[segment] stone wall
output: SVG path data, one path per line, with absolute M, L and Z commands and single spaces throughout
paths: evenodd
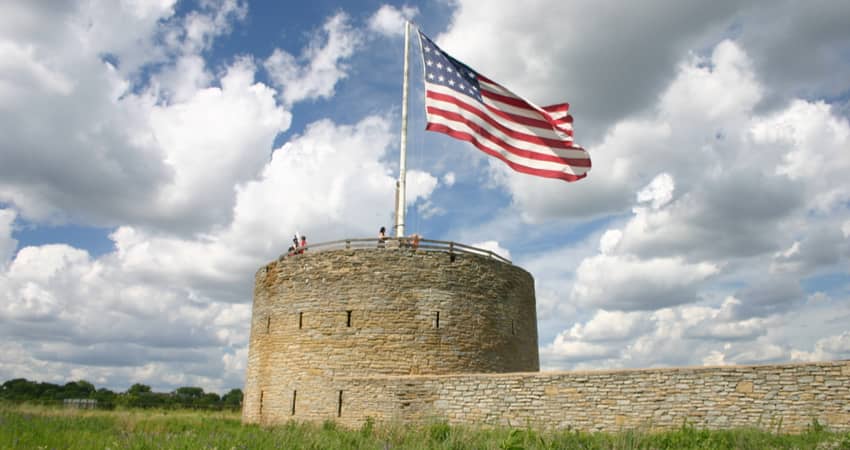
M 616 431 L 629 428 L 666 429 L 681 426 L 686 421 L 699 427 L 722 428 L 753 426 L 774 430 L 803 431 L 815 419 L 833 429 L 850 431 L 850 361 L 737 367 L 703 367 L 586 372 L 539 372 L 535 305 L 532 276 L 520 268 L 478 255 L 377 248 L 309 253 L 273 262 L 257 271 L 242 421 L 253 423 L 279 423 L 291 420 L 323 421 L 329 419 L 351 426 L 360 426 L 368 417 L 381 422 L 420 422 L 443 420 L 453 423 L 482 424 Z
M 625 429 L 659 430 L 680 427 L 685 421 L 702 428 L 758 427 L 775 431 L 801 432 L 815 420 L 833 430 L 850 430 L 850 360 L 818 363 L 747 366 L 676 368 L 583 372 L 561 372 L 427 376 L 395 376 L 340 378 L 329 380 L 325 387 L 304 394 L 324 398 L 312 409 L 298 409 L 294 415 L 275 416 L 273 421 L 294 419 L 319 421 L 330 419 L 355 428 L 370 417 L 379 422 L 424 422 L 442 420 L 452 423 L 506 425 L 522 427 L 576 429 L 587 431 L 619 431 Z M 282 402 L 289 407 L 289 398 Z
M 296 416 L 300 411 L 336 410 L 338 399 L 322 394 L 335 376 L 356 376 L 518 372 L 537 371 L 539 366 L 533 277 L 523 269 L 480 255 L 391 248 L 309 252 L 273 262 L 258 271 L 256 277 L 243 416 L 248 422 L 285 420 L 291 417 L 294 396 Z

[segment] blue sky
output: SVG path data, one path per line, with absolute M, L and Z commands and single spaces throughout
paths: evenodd
M 425 130 L 418 46 L 412 45 L 407 232 L 495 249 L 532 273 L 536 281 L 542 368 L 546 370 L 759 363 L 850 358 L 850 210 L 850 123 L 850 37 L 847 2 L 722 1 L 704 5 L 655 0 L 629 6 L 580 1 L 490 2 L 485 9 L 472 0 L 311 2 L 295 7 L 278 2 L 228 0 L 116 2 L 101 0 L 60 5 L 27 1 L 0 7 L 0 234 L 0 380 L 18 377 L 57 382 L 80 379 L 121 390 L 138 381 L 165 390 L 189 384 L 220 391 L 243 385 L 254 270 L 284 251 L 295 231 L 308 235 L 311 242 L 375 235 L 380 226 L 391 226 L 398 157 L 403 17 L 411 18 L 447 52 L 539 105 L 570 101 L 576 140 L 590 152 L 594 167 L 587 178 L 574 184 L 517 174 L 466 144 Z

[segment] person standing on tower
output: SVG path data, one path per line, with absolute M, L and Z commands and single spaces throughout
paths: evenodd
M 382 226 L 379 231 L 378 236 L 378 246 L 379 248 L 383 248 L 386 241 L 386 230 L 384 226 Z

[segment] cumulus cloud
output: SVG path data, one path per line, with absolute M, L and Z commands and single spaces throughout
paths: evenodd
M 570 340 L 562 334 L 559 334 L 553 342 L 540 348 L 540 356 L 546 363 L 541 363 L 545 369 L 547 365 L 551 371 L 553 362 L 556 366 L 562 366 L 566 363 L 578 361 L 584 362 L 614 358 L 619 355 L 619 351 L 616 347 L 585 342 Z
M 12 236 L 12 229 L 16 214 L 14 210 L 8 209 L 0 209 L 0 269 L 4 268 L 13 256 L 17 246 L 17 241 Z
M 504 248 L 500 245 L 498 241 L 489 240 L 489 241 L 478 242 L 469 245 L 479 248 L 490 251 L 509 260 L 511 259 L 510 251 Z
M 449 187 L 453 186 L 456 180 L 456 176 L 454 172 L 448 172 L 443 176 L 442 181 L 445 186 Z
M 771 272 L 780 273 L 808 274 L 823 268 L 834 267 L 850 255 L 850 241 L 840 229 L 840 224 L 826 224 L 812 231 L 800 240 L 796 240 L 787 248 L 774 254 L 773 261 L 770 268 Z
M 573 325 L 565 335 L 573 339 L 594 342 L 603 341 L 622 341 L 636 336 L 652 329 L 654 325 L 646 313 L 598 310 L 594 316 L 587 322 Z
M 583 260 L 576 271 L 576 279 L 569 299 L 583 306 L 630 311 L 637 310 L 650 310 L 699 300 L 700 285 L 719 271 L 717 266 L 707 263 L 689 264 L 680 258 L 656 258 L 645 260 L 629 255 L 599 255 Z
M 368 26 L 370 30 L 385 36 L 398 36 L 404 34 L 404 27 L 405 21 L 414 18 L 418 13 L 418 8 L 405 5 L 398 9 L 392 5 L 384 4 L 369 18 Z
M 265 163 L 275 135 L 289 126 L 290 114 L 275 102 L 273 89 L 254 81 L 255 68 L 249 59 L 237 59 L 217 78 L 206 72 L 204 61 L 197 52 L 209 46 L 209 40 L 226 32 L 231 22 L 244 16 L 244 5 L 231 1 L 204 3 L 204 8 L 181 19 L 172 17 L 171 2 L 160 2 L 159 8 L 138 6 L 124 9 L 110 1 L 102 11 L 87 3 L 75 9 L 46 15 L 41 24 L 48 33 L 44 36 L 31 34 L 27 27 L 11 27 L 18 32 L 0 44 L 0 51 L 17 55 L 6 62 L 13 70 L 42 73 L 35 83 L 25 84 L 10 94 L 0 87 L 0 131 L 5 137 L 0 158 L 0 200 L 12 204 L 26 220 L 38 221 L 66 221 L 103 226 L 132 222 L 179 232 L 194 232 L 228 222 L 235 198 L 234 184 L 254 177 Z M 195 38 L 205 41 L 188 49 L 173 61 L 168 45 L 156 45 L 157 37 L 171 30 L 179 31 L 173 45 L 183 45 Z M 162 65 L 162 73 L 153 70 L 148 85 L 136 69 L 155 63 Z M 198 21 L 210 22 L 202 31 L 190 31 L 189 25 Z
M 235 315 L 243 319 L 251 311 L 248 305 L 231 306 L 209 301 L 194 302 L 190 288 L 184 284 L 170 285 L 150 283 L 141 274 L 123 268 L 117 255 L 108 255 L 94 260 L 86 251 L 60 244 L 21 248 L 6 271 L 0 273 L 3 307 L 0 311 L 4 339 L 16 343 L 0 368 L 0 377 L 28 376 L 20 367 L 49 367 L 52 374 L 68 374 L 72 367 L 81 377 L 123 389 L 123 384 L 135 379 L 134 371 L 153 365 L 179 365 L 189 379 L 202 380 L 206 386 L 221 390 L 233 384 L 243 375 L 223 372 L 215 366 L 222 353 L 231 353 L 247 343 L 246 321 L 239 323 L 229 320 L 222 322 L 221 315 Z M 44 375 L 35 374 L 33 379 L 44 379 Z M 156 386 L 165 386 L 161 380 L 156 380 Z
M 850 355 L 850 332 L 845 332 L 839 335 L 834 335 L 818 340 L 813 351 L 809 352 L 805 351 L 793 351 L 791 355 L 793 359 L 803 361 L 815 361 L 839 359 L 847 359 Z
M 593 141 L 604 129 L 604 125 L 637 112 L 655 99 L 673 77 L 675 64 L 705 35 L 726 24 L 741 6 L 740 2 L 721 2 L 710 5 L 684 4 L 673 5 L 658 1 L 613 8 L 609 5 L 571 2 L 521 4 L 507 1 L 492 3 L 485 9 L 470 1 L 459 1 L 450 28 L 439 37 L 439 44 L 463 61 L 541 105 L 569 100 L 575 115 L 578 143 L 590 137 Z M 563 23 L 565 17 L 575 17 L 577 13 L 582 17 L 565 30 Z M 528 27 L 534 27 L 535 33 L 528 33 Z
M 578 321 L 566 329 L 555 321 L 542 321 L 541 336 L 555 336 L 541 353 L 549 366 L 579 368 L 690 364 L 764 363 L 796 357 L 814 359 L 819 335 L 783 330 L 800 320 L 799 329 L 821 320 L 800 312 L 835 305 L 830 299 L 813 303 L 805 285 L 813 275 L 841 276 L 848 257 L 845 198 L 844 159 L 837 155 L 849 146 L 850 125 L 823 102 L 796 99 L 769 113 L 760 113 L 760 104 L 768 94 L 752 59 L 738 41 L 722 40 L 705 56 L 691 55 L 680 64 L 677 74 L 649 111 L 610 127 L 594 158 L 596 175 L 609 185 L 638 194 L 619 204 L 602 198 L 604 204 L 629 213 L 619 225 L 586 240 L 598 244 L 598 253 L 583 256 L 571 277 L 559 273 L 560 282 L 538 278 L 538 284 L 568 289 L 571 308 L 551 308 L 563 320 Z M 551 187 L 510 174 L 505 179 L 517 208 L 535 221 L 567 214 L 569 199 L 597 215 L 579 190 L 567 195 L 574 185 Z M 620 343 L 609 345 L 584 331 L 612 314 L 650 314 L 641 323 L 646 325 Z M 633 323 L 628 317 L 615 317 L 618 326 L 607 324 L 613 337 Z M 663 161 L 663 172 L 647 166 L 642 162 Z M 834 354 L 820 350 L 821 359 Z
M 344 13 L 340 12 L 327 20 L 320 33 L 316 33 L 300 56 L 296 57 L 282 49 L 277 49 L 264 61 L 264 67 L 276 86 L 280 88 L 282 101 L 288 105 L 305 100 L 323 98 L 327 99 L 333 95 L 336 84 L 347 76 L 344 60 L 351 56 L 360 45 L 362 40 L 361 32 L 351 27 L 348 16 Z
M 662 173 L 655 177 L 648 185 L 638 192 L 637 199 L 638 203 L 649 202 L 652 208 L 657 210 L 671 201 L 673 196 L 673 192 L 675 187 L 674 179 L 670 174 Z

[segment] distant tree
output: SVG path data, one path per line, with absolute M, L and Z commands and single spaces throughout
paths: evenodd
M 164 407 L 169 404 L 169 394 L 156 393 L 152 392 L 151 387 L 140 383 L 134 383 L 121 397 L 121 403 L 126 406 L 131 407 L 145 408 Z
M 189 386 L 177 388 L 172 394 L 174 399 L 179 406 L 186 408 L 197 408 L 201 406 L 202 400 L 205 394 L 202 388 L 198 387 L 187 387 Z
M 180 387 L 175 390 L 174 393 L 177 396 L 182 398 L 199 399 L 204 395 L 203 389 L 199 387 Z
M 19 402 L 37 400 L 40 394 L 38 383 L 32 382 L 22 378 L 5 381 L 0 388 L 0 398 L 11 401 Z
M 145 393 L 151 393 L 151 388 L 150 386 L 138 383 L 135 383 L 128 389 L 126 393 L 129 394 L 137 395 Z
M 219 409 L 226 408 L 235 410 L 241 408 L 243 393 L 241 389 L 232 389 L 223 396 L 213 392 L 207 393 L 200 387 L 185 386 L 176 389 L 170 393 L 153 392 L 150 386 L 136 382 L 123 393 L 117 393 L 105 388 L 98 389 L 90 382 L 83 380 L 73 381 L 60 385 L 51 383 L 30 381 L 23 378 L 17 378 L 0 383 L 0 400 L 15 402 L 30 402 L 48 404 L 60 404 L 66 398 L 89 398 L 98 400 L 98 407 L 111 409 L 117 406 L 141 408 L 172 408 L 177 407 L 203 409 Z
M 117 402 L 117 394 L 109 389 L 104 388 L 100 388 L 91 396 L 98 401 L 98 407 L 106 409 L 113 409 Z
M 224 395 L 221 399 L 222 403 L 225 408 L 234 409 L 240 409 L 242 405 L 243 397 L 243 391 L 237 388 L 236 389 L 232 389 Z
M 51 383 L 46 382 L 38 383 L 38 392 L 39 390 L 38 399 L 43 403 L 55 403 L 62 399 L 62 394 L 64 391 L 64 387 Z
M 70 398 L 90 398 L 96 391 L 95 385 L 85 380 L 80 380 L 75 382 L 68 382 L 63 386 L 58 394 L 61 399 Z
M 212 392 L 213 393 L 205 393 L 202 398 L 197 401 L 195 407 L 205 409 L 212 409 L 221 410 L 221 400 L 220 396 L 216 393 Z

